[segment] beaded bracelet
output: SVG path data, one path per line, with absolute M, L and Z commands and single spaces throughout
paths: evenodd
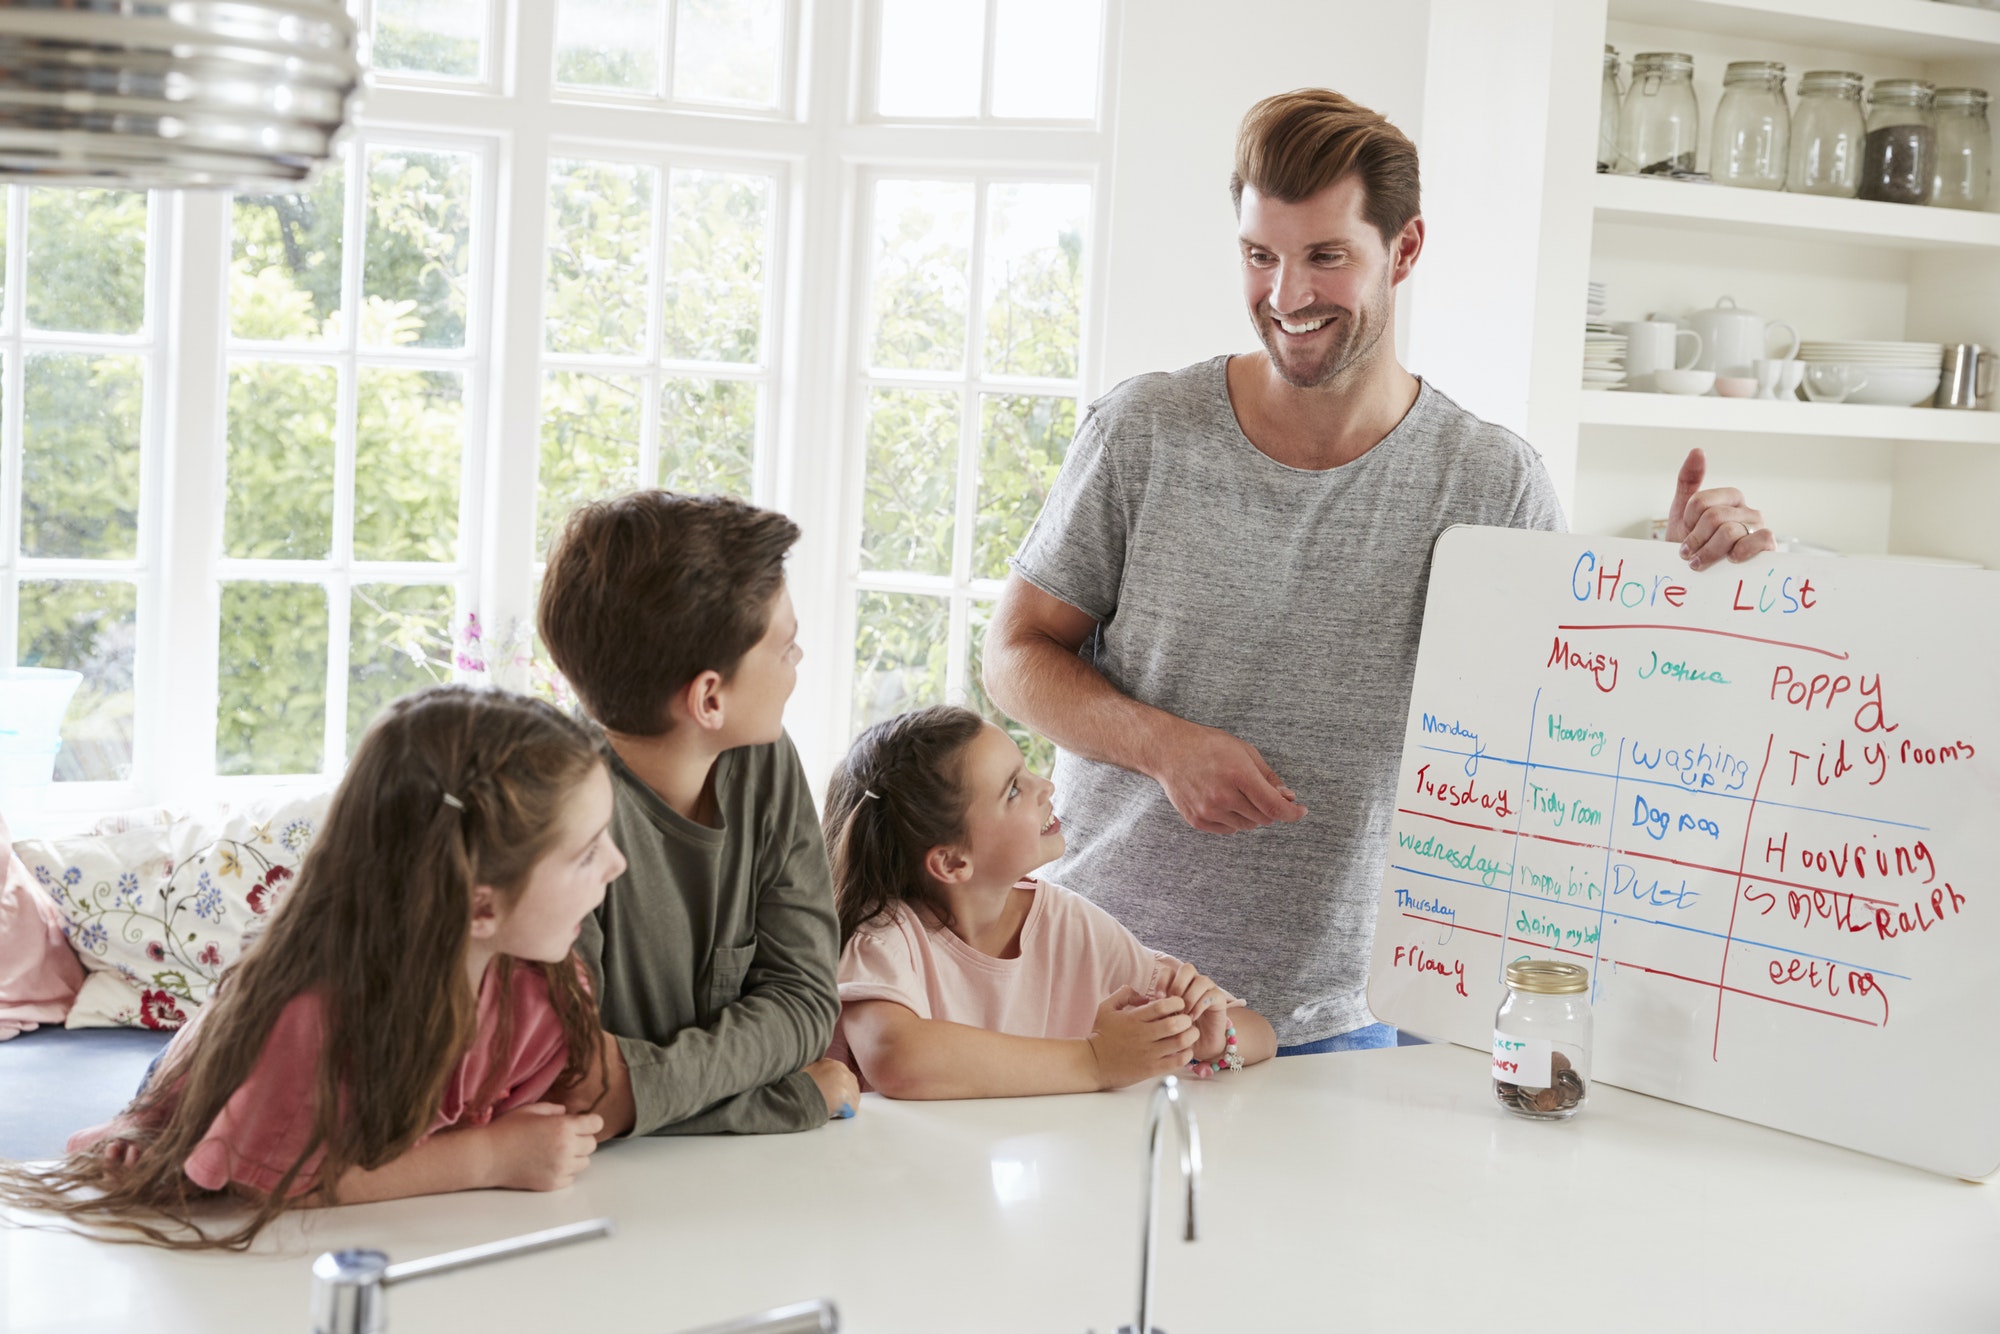
M 1211 1061 L 1191 1060 L 1188 1064 L 1190 1076 L 1196 1079 L 1207 1079 L 1226 1070 L 1240 1070 L 1244 1064 L 1238 1049 L 1237 1034 L 1233 1024 L 1225 1028 L 1225 1046 L 1222 1054 Z

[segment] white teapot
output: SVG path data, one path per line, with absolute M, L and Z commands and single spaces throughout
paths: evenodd
M 1755 313 L 1739 308 L 1732 297 L 1722 296 L 1714 307 L 1693 313 L 1685 322 L 1702 337 L 1702 350 L 1694 365 L 1694 369 L 1713 371 L 1720 376 L 1753 377 L 1753 362 L 1766 359 L 1790 360 L 1797 354 L 1799 339 L 1794 328 L 1783 320 L 1766 321 Z M 1771 329 L 1783 329 L 1791 341 L 1782 353 L 1767 350 Z

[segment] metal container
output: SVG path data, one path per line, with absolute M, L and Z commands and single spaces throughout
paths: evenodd
M 1947 345 L 1944 353 L 1940 381 L 1933 403 L 1938 408 L 1976 409 L 1982 406 L 1980 401 L 1993 395 L 1996 363 L 1994 353 L 1979 344 Z

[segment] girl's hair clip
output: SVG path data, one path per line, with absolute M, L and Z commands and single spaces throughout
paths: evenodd
M 864 789 L 864 798 L 873 799 L 878 801 L 882 800 L 881 795 L 871 789 Z
M 461 799 L 448 791 L 441 793 L 443 803 L 463 813 L 467 809 Z

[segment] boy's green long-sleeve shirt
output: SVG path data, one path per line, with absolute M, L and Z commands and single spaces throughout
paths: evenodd
M 839 939 L 827 855 L 802 766 L 788 736 L 773 744 L 738 748 L 718 757 L 712 783 L 722 825 L 712 829 L 679 815 L 613 755 L 610 760 L 615 797 L 611 834 L 630 864 L 583 927 L 575 949 L 592 971 L 605 1030 L 615 1035 L 629 1069 L 637 1116 L 632 1134 L 767 1133 L 805 1130 L 827 1122 L 825 1100 L 803 1067 L 825 1055 L 839 1010 L 835 980 Z

